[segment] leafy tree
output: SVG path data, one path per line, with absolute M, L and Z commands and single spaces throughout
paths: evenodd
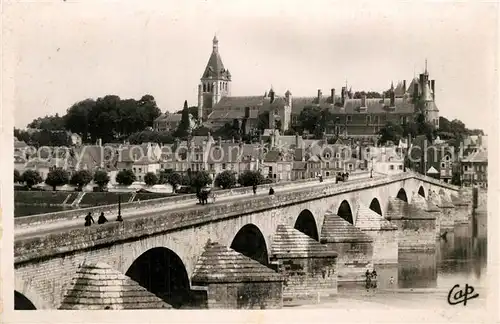
M 69 176 L 68 172 L 61 168 L 55 168 L 48 173 L 45 182 L 47 185 L 52 186 L 53 190 L 55 191 L 57 186 L 66 185 L 69 181 Z
M 99 170 L 95 171 L 93 179 L 94 181 L 94 183 L 98 185 L 100 191 L 102 191 L 104 187 L 108 184 L 110 180 L 109 176 L 107 172 L 103 170 Z
M 42 179 L 38 171 L 32 170 L 25 170 L 22 175 L 21 182 L 27 183 L 26 184 L 26 185 L 30 191 L 32 187 L 37 184 L 42 182 Z
M 215 179 L 215 186 L 220 187 L 224 189 L 229 189 L 235 186 L 236 184 L 236 173 L 232 171 L 228 170 L 225 170 L 217 175 Z
M 170 172 L 166 177 L 166 183 L 170 184 L 175 192 L 175 191 L 177 188 L 177 186 L 182 184 L 183 182 L 183 176 L 177 172 Z
M 17 183 L 22 182 L 22 178 L 21 175 L 17 169 L 14 169 L 14 182 Z
M 240 175 L 238 179 L 238 183 L 243 186 L 250 186 L 262 184 L 264 182 L 264 178 L 260 172 L 251 170 L 247 170 L 240 174 Z
M 155 173 L 151 172 L 148 172 L 144 177 L 144 181 L 148 186 L 152 186 L 158 183 L 158 178 Z
M 193 173 L 191 176 L 191 186 L 196 189 L 197 192 L 202 188 L 212 183 L 212 180 L 209 173 L 205 171 L 200 171 Z
M 211 132 L 209 128 L 202 126 L 193 130 L 192 135 L 195 136 L 209 136 L 207 135 Z
M 76 185 L 80 191 L 81 191 L 83 187 L 89 184 L 92 180 L 92 174 L 87 170 L 82 170 L 75 172 L 72 176 L 70 182 L 72 185 Z
M 127 186 L 131 185 L 135 180 L 136 182 L 136 177 L 132 170 L 126 169 L 127 170 L 122 170 L 118 172 L 116 176 L 116 180 L 119 184 Z
M 29 128 L 51 131 L 56 130 L 63 130 L 65 129 L 65 125 L 63 117 L 60 117 L 57 113 L 53 116 L 50 116 L 40 117 L 34 120 L 26 126 Z
M 196 106 L 192 106 L 188 107 L 188 113 L 192 115 L 194 119 L 198 119 L 198 107 Z M 180 110 L 175 113 L 177 114 L 182 114 L 182 111 L 184 110 Z
M 461 182 L 460 173 L 456 172 L 455 171 L 452 175 L 451 183 L 452 185 L 461 186 Z
M 181 120 L 175 133 L 175 137 L 180 138 L 186 138 L 190 133 L 191 132 L 190 127 L 190 122 L 189 111 L 187 103 L 187 101 L 184 102 L 184 107 L 182 111 L 182 113 Z
M 173 172 L 172 169 L 168 169 L 164 170 L 160 170 L 159 172 L 158 179 L 158 183 L 161 184 L 166 184 L 168 183 L 168 179 L 171 173 Z
M 398 143 L 403 133 L 403 129 L 400 125 L 392 123 L 393 122 L 388 122 L 384 127 L 379 130 L 379 136 L 380 134 L 379 143 L 381 144 L 385 144 L 389 141 L 391 141 L 396 144 L 397 143 Z

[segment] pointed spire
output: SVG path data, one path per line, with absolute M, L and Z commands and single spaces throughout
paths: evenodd
M 394 85 L 392 80 L 391 82 L 391 89 L 393 92 L 394 89 Z
M 216 51 L 218 50 L 218 40 L 216 35 L 215 33 L 213 40 L 213 50 Z
M 427 59 L 425 59 L 425 74 L 428 74 L 427 67 Z

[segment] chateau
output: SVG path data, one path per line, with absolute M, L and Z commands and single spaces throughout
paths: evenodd
M 293 97 L 291 91 L 287 90 L 284 96 L 280 96 L 271 88 L 262 95 L 246 96 L 231 96 L 232 74 L 224 67 L 219 50 L 218 38 L 214 36 L 212 52 L 202 76 L 198 88 L 198 115 L 203 125 L 211 129 L 217 129 L 227 123 L 233 124 L 236 119 L 247 133 L 258 126 L 260 116 L 268 114 L 268 118 L 262 119 L 269 123 L 265 127 L 272 128 L 278 127 L 283 132 L 288 130 L 298 123 L 298 118 L 302 110 L 309 107 L 317 107 L 321 109 L 328 109 L 333 116 L 327 131 L 350 137 L 375 135 L 388 121 L 401 124 L 409 122 L 413 117 L 417 109 L 417 102 L 425 113 L 426 119 L 436 127 L 439 127 L 439 111 L 435 103 L 435 80 L 430 80 L 427 69 L 407 85 L 405 80 L 393 85 L 379 98 L 369 98 L 363 93 L 355 98 L 352 89 L 347 90 L 347 85 L 342 87 L 339 96 L 333 87 L 326 96 L 319 89 L 316 96 L 304 97 Z

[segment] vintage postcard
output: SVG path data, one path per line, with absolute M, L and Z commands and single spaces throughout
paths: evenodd
M 7 1 L 2 4 L 3 29 L 2 128 L 2 308 L 6 322 L 201 323 L 451 322 L 498 322 L 497 289 L 498 238 L 487 235 L 498 227 L 496 197 L 487 198 L 498 182 L 498 2 L 308 1 L 60 1 Z

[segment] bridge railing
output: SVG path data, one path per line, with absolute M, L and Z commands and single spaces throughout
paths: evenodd
M 95 215 L 103 212 L 107 214 L 118 215 L 118 204 L 106 205 L 68 210 L 64 211 L 28 216 L 14 218 L 15 228 L 20 228 L 56 222 L 78 219 L 83 219 L 89 212 Z M 121 209 L 122 213 L 127 213 L 136 211 L 146 208 L 156 208 L 160 209 L 166 206 L 180 205 L 181 206 L 189 202 L 195 202 L 197 199 L 195 194 L 185 194 L 142 201 L 121 203 Z M 287 181 L 261 185 L 258 186 L 258 191 L 268 191 L 271 186 L 276 189 L 280 189 L 297 185 L 318 182 L 318 179 L 313 178 L 291 181 Z M 248 195 L 253 193 L 252 187 L 239 187 L 234 189 L 220 190 L 216 191 L 217 197 L 228 197 L 242 195 Z M 351 179 L 356 179 L 369 177 L 369 172 L 364 171 L 354 172 L 348 177 Z

